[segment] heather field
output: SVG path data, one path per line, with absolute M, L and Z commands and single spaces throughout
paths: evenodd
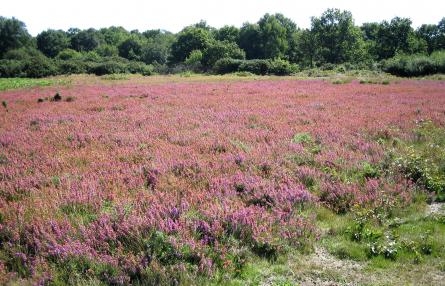
M 97 285 L 209 285 L 445 285 L 445 145 L 445 82 L 440 80 L 361 80 L 357 78 L 342 80 L 284 77 L 178 77 L 119 77 L 77 77 L 34 84 L 7 85 L 0 93 L 0 219 L 0 284 Z

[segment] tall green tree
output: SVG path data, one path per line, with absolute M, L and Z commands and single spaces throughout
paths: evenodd
M 189 26 L 191 27 L 187 27 L 178 34 L 176 41 L 172 44 L 171 51 L 171 55 L 170 62 L 174 64 L 182 62 L 189 56 L 192 51 L 198 50 L 202 51 L 206 49 L 209 45 L 212 38 L 209 30 L 201 27 Z
M 214 36 L 215 39 L 220 41 L 224 41 L 237 43 L 239 41 L 240 33 L 240 29 L 234 26 L 227 26 L 227 25 L 215 31 Z
M 310 30 L 306 29 L 296 34 L 296 40 L 297 46 L 296 51 L 291 60 L 303 66 L 313 67 L 317 54 L 317 46 L 315 36 Z
M 140 42 L 137 38 L 138 37 L 131 37 L 124 41 L 118 46 L 119 56 L 130 60 L 134 60 L 138 61 L 141 59 L 142 53 L 142 46 Z
M 239 59 L 245 59 L 245 52 L 241 49 L 239 47 L 236 43 L 232 42 L 224 41 L 212 41 L 209 46 L 209 47 L 204 50 L 201 62 L 206 69 L 212 68 L 216 62 L 220 59 L 226 58 Z
M 28 32 L 27 33 L 26 25 L 18 19 L 14 18 L 9 19 L 4 17 L 0 17 L 0 57 L 2 57 L 7 51 L 20 48 L 25 46 L 29 46 L 32 42 L 32 38 Z
M 443 18 L 442 18 L 440 22 L 439 22 L 437 26 L 439 31 L 439 36 L 438 34 L 437 41 L 436 50 L 445 49 L 445 17 Z
M 437 50 L 445 49 L 445 16 L 437 25 L 431 24 L 425 24 L 420 26 L 416 31 L 416 35 L 424 40 L 427 44 L 429 54 Z
M 69 48 L 70 44 L 70 40 L 66 32 L 59 30 L 53 30 L 49 29 L 38 34 L 36 38 L 37 42 L 37 48 L 44 54 L 49 57 L 54 57 L 58 55 L 58 53 L 65 49 Z
M 411 25 L 412 24 L 411 20 L 407 18 L 403 18 L 395 17 L 390 22 L 384 21 L 381 23 L 377 33 L 376 41 L 376 45 L 377 59 L 385 59 L 393 57 L 398 53 L 405 53 L 409 51 L 409 40 L 410 36 L 413 32 Z
M 238 44 L 246 53 L 246 59 L 257 59 L 262 57 L 262 44 L 261 33 L 260 28 L 258 24 L 244 23 L 240 30 L 240 35 Z
M 95 49 L 100 45 L 101 41 L 101 37 L 97 30 L 91 28 L 87 30 L 72 30 L 70 34 L 71 34 L 71 45 L 72 49 L 73 49 L 80 52 L 87 51 L 91 51 Z
M 108 28 L 103 28 L 99 30 L 99 33 L 106 44 L 117 47 L 118 45 L 130 37 L 130 33 L 122 27 L 120 27 L 112 26 Z
M 175 35 L 167 31 L 157 30 L 150 30 L 142 33 L 146 39 L 145 43 L 142 48 L 142 61 L 148 64 L 160 64 L 162 65 L 167 63 L 170 53 L 171 47 L 173 43 L 176 39 Z
M 273 15 L 266 14 L 260 19 L 258 23 L 260 31 L 261 43 L 261 58 L 279 58 L 284 57 L 289 47 L 287 31 L 286 27 L 283 24 L 278 18 L 277 16 Z
M 437 25 L 431 24 L 423 24 L 416 30 L 416 34 L 417 36 L 425 41 L 427 45 L 427 50 L 429 55 L 430 54 L 438 48 L 438 43 L 437 41 L 440 36 L 440 32 Z
M 334 63 L 334 64 L 346 62 L 357 62 L 363 60 L 364 54 L 364 43 L 360 29 L 354 25 L 354 21 L 351 12 L 347 11 L 341 11 L 338 9 L 328 9 L 322 14 L 320 18 L 313 17 L 311 21 L 311 33 L 313 33 L 317 47 L 320 62 Z

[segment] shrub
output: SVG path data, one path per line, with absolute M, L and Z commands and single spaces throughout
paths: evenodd
M 58 69 L 61 74 L 79 74 L 86 73 L 88 70 L 88 66 L 92 64 L 79 60 L 65 60 L 63 61 L 57 61 L 57 63 Z
M 241 63 L 244 61 L 235 59 L 228 58 L 222 58 L 224 59 L 217 60 L 213 67 L 214 72 L 218 74 L 223 74 L 237 72 Z
M 408 77 L 413 76 L 420 76 L 429 75 L 437 73 L 441 73 L 445 72 L 445 51 L 441 51 L 434 53 L 430 56 L 422 55 L 405 55 L 397 56 L 384 62 L 383 63 L 383 70 L 389 73 L 399 76 L 404 76 Z
M 2 59 L 4 60 L 0 60 L 0 77 L 6 78 L 11 77 L 25 77 L 25 75 L 23 71 L 23 62 L 18 60 L 14 60 Z
M 239 71 L 245 71 L 250 72 L 254 74 L 260 75 L 264 75 L 268 74 L 271 67 L 271 62 L 270 60 L 260 59 L 256 59 L 254 60 L 248 60 L 242 61 L 239 67 Z
M 61 95 L 57 92 L 53 97 L 52 100 L 53 101 L 57 102 L 62 100 L 62 99 Z
M 40 78 L 55 75 L 59 74 L 58 73 L 57 68 L 53 61 L 43 56 L 42 57 L 38 57 L 32 58 L 24 62 L 23 68 L 23 72 L 26 76 L 27 77 L 36 78 Z
M 296 144 L 300 143 L 304 144 L 308 144 L 313 142 L 313 140 L 310 134 L 305 132 L 301 132 L 303 133 L 296 133 L 291 140 L 292 143 L 296 143 Z
M 91 72 L 99 76 L 109 74 L 126 73 L 127 71 L 127 65 L 124 63 L 116 61 L 109 60 L 109 61 L 104 62 L 96 65 L 92 67 Z
M 254 74 L 259 75 L 265 75 L 269 74 L 280 75 L 289 75 L 294 73 L 298 71 L 298 66 L 290 63 L 284 60 L 278 59 L 272 61 L 267 59 L 242 60 L 227 58 L 217 60 L 213 68 L 214 72 L 220 74 L 232 73 L 237 72 Z
M 66 60 L 79 59 L 82 57 L 81 53 L 78 52 L 74 50 L 70 49 L 66 49 L 59 52 L 59 53 L 56 57 L 57 59 L 62 60 Z
M 296 64 L 292 64 L 287 61 L 280 59 L 276 59 L 270 63 L 270 71 L 268 71 L 272 74 L 279 75 L 289 75 L 298 72 L 299 68 Z
M 39 78 L 58 74 L 57 68 L 53 61 L 45 56 L 39 51 L 33 48 L 20 48 L 22 49 L 12 50 L 5 54 L 4 59 L 5 60 L 1 60 L 0 71 L 0 77 L 26 77 Z
M 395 165 L 399 171 L 408 179 L 434 194 L 437 201 L 445 201 L 445 160 L 444 154 L 445 138 L 443 128 L 439 128 L 427 121 L 420 124 L 413 134 L 413 142 L 408 146 L 402 149 L 401 156 L 395 159 Z
M 145 64 L 146 63 L 140 62 L 131 62 L 127 64 L 127 71 L 133 74 L 141 74 L 145 76 L 148 76 L 153 74 L 153 66 Z

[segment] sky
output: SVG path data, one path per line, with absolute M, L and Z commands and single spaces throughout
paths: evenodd
M 336 8 L 351 11 L 357 25 L 367 22 L 380 22 L 384 20 L 390 20 L 395 16 L 411 18 L 414 29 L 422 24 L 437 24 L 445 15 L 445 0 L 424 0 L 420 1 L 406 0 L 375 0 L 371 1 L 349 0 L 311 0 L 307 1 L 289 0 L 223 0 L 219 1 L 209 0 L 163 0 L 159 1 L 139 0 L 106 0 L 102 1 L 90 0 L 37 0 L 2 0 L 0 12 L 0 16 L 9 18 L 14 17 L 22 21 L 26 24 L 29 33 L 34 36 L 47 29 L 58 29 L 67 30 L 72 27 L 86 29 L 91 27 L 96 29 L 113 26 L 122 26 L 128 30 L 138 29 L 140 32 L 151 29 L 162 29 L 176 33 L 186 26 L 205 20 L 212 27 L 219 28 L 225 25 L 233 25 L 239 27 L 245 22 L 255 23 L 266 13 L 281 13 L 292 20 L 301 28 L 309 28 L 311 16 L 319 17 L 327 8 Z

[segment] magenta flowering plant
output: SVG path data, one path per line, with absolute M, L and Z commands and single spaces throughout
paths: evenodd
M 445 125 L 443 83 L 406 81 L 386 86 L 364 85 L 356 82 L 336 86 L 321 80 L 236 80 L 200 82 L 196 81 L 169 83 L 162 82 L 111 84 L 88 84 L 57 88 L 63 96 L 77 98 L 71 102 L 36 102 L 56 92 L 52 87 L 27 90 L 1 92 L 0 97 L 8 102 L 8 112 L 0 113 L 0 262 L 0 283 L 14 276 L 31 281 L 52 281 L 61 269 L 71 269 L 107 283 L 126 284 L 139 279 L 148 279 L 153 272 L 173 277 L 182 270 L 209 275 L 217 269 L 239 269 L 246 250 L 267 257 L 279 255 L 288 246 L 304 248 L 318 236 L 314 216 L 303 213 L 310 205 L 321 204 L 336 212 L 348 212 L 357 205 L 381 208 L 409 202 L 413 188 L 405 178 L 393 176 L 390 181 L 380 167 L 385 155 L 381 141 L 393 136 L 406 137 L 416 121 L 425 117 L 439 125 Z M 422 104 L 422 114 L 414 111 Z

